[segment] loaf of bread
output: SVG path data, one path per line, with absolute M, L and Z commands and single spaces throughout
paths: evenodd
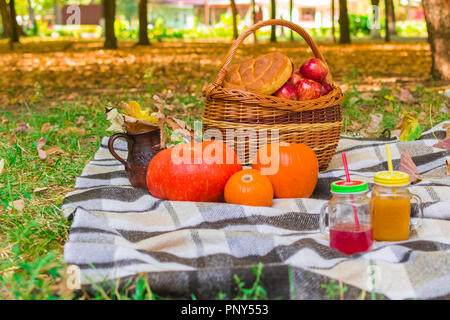
M 262 55 L 261 55 L 238 64 L 233 64 L 227 71 L 224 83 L 224 88 L 235 89 L 239 89 L 254 93 L 270 95 L 272 94 L 282 87 L 285 82 L 290 78 L 293 70 L 293 65 L 288 56 L 278 52 Z

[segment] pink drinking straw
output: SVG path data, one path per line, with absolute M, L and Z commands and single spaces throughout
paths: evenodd
M 351 183 L 351 181 L 348 166 L 346 154 L 345 152 L 341 152 L 342 160 L 345 172 L 346 180 L 347 183 Z M 357 213 L 356 207 L 354 206 L 353 205 L 353 209 L 355 224 L 356 231 L 359 231 L 360 229 L 360 225 Z M 351 197 L 352 201 L 353 199 L 353 194 Z

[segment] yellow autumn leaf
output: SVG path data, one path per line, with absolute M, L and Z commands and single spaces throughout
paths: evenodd
M 423 132 L 423 128 L 419 123 L 418 119 L 417 118 L 410 115 L 411 114 L 404 113 L 401 126 L 400 127 L 401 132 L 400 137 L 400 141 L 411 141 L 416 140 L 420 137 L 422 132 Z
M 123 110 L 125 114 L 136 119 L 145 121 L 150 122 L 156 124 L 158 119 L 157 120 L 156 113 L 150 113 L 150 109 L 144 110 L 143 111 L 139 103 L 135 101 L 129 101 L 127 102 L 122 102 L 122 110 Z

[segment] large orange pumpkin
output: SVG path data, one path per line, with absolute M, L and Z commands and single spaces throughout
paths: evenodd
M 254 206 L 271 206 L 273 195 L 273 188 L 269 179 L 265 176 L 261 175 L 258 170 L 250 169 L 246 169 L 233 174 L 226 184 L 224 192 L 225 200 L 227 203 Z
M 317 183 L 318 177 L 318 161 L 316 155 L 312 149 L 304 144 L 288 143 L 281 142 L 279 143 L 269 144 L 258 150 L 257 154 L 252 166 L 255 169 L 260 170 L 263 175 L 266 173 L 272 184 L 276 198 L 299 198 L 311 196 Z

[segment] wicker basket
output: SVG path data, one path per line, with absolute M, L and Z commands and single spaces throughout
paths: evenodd
M 340 138 L 342 123 L 342 109 L 340 103 L 343 98 L 342 90 L 333 84 L 333 90 L 328 94 L 317 99 L 304 101 L 295 101 L 233 89 L 222 88 L 227 68 L 230 64 L 237 49 L 246 37 L 260 28 L 269 25 L 280 25 L 290 28 L 302 36 L 312 50 L 315 57 L 326 63 L 316 44 L 307 32 L 299 26 L 288 21 L 275 19 L 261 22 L 254 25 L 245 31 L 233 44 L 227 54 L 215 79 L 205 90 L 206 102 L 202 118 L 203 132 L 210 129 L 219 130 L 225 142 L 235 149 L 242 163 L 250 164 L 257 149 L 267 143 L 278 139 L 273 130 L 278 130 L 279 140 L 291 143 L 303 143 L 311 147 L 317 155 L 321 172 L 326 169 L 336 148 Z M 331 75 L 329 74 L 326 80 L 331 83 Z

